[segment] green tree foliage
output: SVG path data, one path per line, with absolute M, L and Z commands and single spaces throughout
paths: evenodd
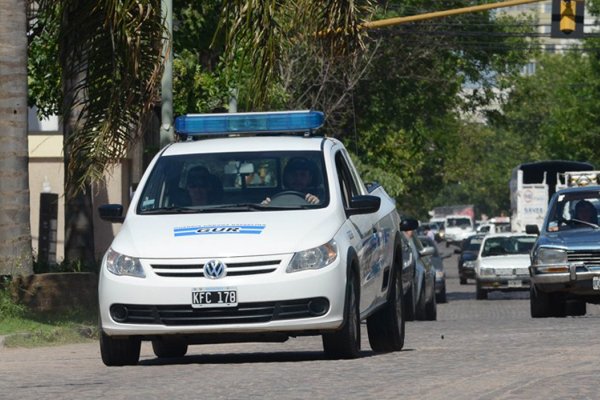
M 425 218 L 426 211 L 437 205 L 471 203 L 475 201 L 470 186 L 490 187 L 490 182 L 482 181 L 489 178 L 483 170 L 476 171 L 469 163 L 457 170 L 464 160 L 464 151 L 471 151 L 465 143 L 476 125 L 464 122 L 466 113 L 491 104 L 497 99 L 498 76 L 514 76 L 534 52 L 536 42 L 528 42 L 522 35 L 534 30 L 530 20 L 495 16 L 491 13 L 483 12 L 413 23 L 379 30 L 370 34 L 369 46 L 378 45 L 378 51 L 366 76 L 359 84 L 354 94 L 356 136 L 359 144 L 355 153 L 371 171 L 386 171 L 383 175 L 372 174 L 374 179 L 383 180 L 395 175 L 397 182 L 389 186 L 399 190 L 393 191 L 403 212 Z M 376 19 L 463 7 L 474 4 L 469 1 L 435 2 L 415 0 L 385 2 Z M 507 184 L 503 177 L 496 176 L 493 185 L 497 187 Z M 492 202 L 484 208 L 499 207 Z M 498 141 L 490 137 L 488 146 Z M 350 121 L 349 130 L 353 129 L 354 121 Z M 479 196 L 478 201 L 485 201 L 484 196 Z M 444 190 L 446 184 L 453 188 Z
M 502 116 L 495 119 L 495 125 L 511 131 L 529 145 L 524 161 L 551 159 L 564 159 L 590 162 L 599 166 L 600 158 L 596 149 L 600 146 L 600 130 L 599 126 L 600 104 L 597 100 L 597 96 L 600 91 L 600 71 L 596 58 L 578 51 L 571 51 L 567 54 L 548 54 L 541 57 L 538 61 L 535 74 L 516 78 L 512 82 L 512 88 Z

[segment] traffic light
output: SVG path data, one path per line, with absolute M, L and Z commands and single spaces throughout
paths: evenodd
M 575 31 L 576 24 L 575 19 L 576 14 L 575 11 L 575 2 L 570 0 L 560 0 L 560 17 L 559 28 L 561 32 L 565 34 L 569 34 Z
M 583 31 L 584 11 L 584 1 L 580 0 L 553 0 L 552 10 L 551 38 L 566 38 L 581 39 L 584 35 Z

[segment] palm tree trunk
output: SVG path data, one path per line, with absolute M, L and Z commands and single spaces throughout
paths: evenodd
M 27 29 L 26 8 L 27 4 L 25 0 L 0 0 L 0 64 L 0 275 L 28 275 L 33 273 L 30 219 L 30 203 L 28 165 L 27 112 Z
M 74 191 L 72 187 L 65 186 L 65 261 L 73 263 L 82 263 L 86 266 L 92 266 L 96 263 L 94 244 L 91 183 L 87 182 L 84 192 L 80 190 Z M 86 92 L 80 89 L 82 82 L 85 82 L 87 71 L 85 67 L 87 63 L 87 49 L 83 48 L 83 42 L 73 35 L 67 35 L 62 38 L 61 49 L 62 78 L 64 98 L 63 111 L 68 112 L 63 115 L 63 128 L 64 142 L 68 143 L 71 136 L 77 134 L 77 130 L 83 126 L 85 116 L 81 114 Z M 66 7 L 63 14 L 63 26 L 67 27 L 76 20 L 78 2 L 73 2 Z M 76 176 L 84 176 L 84 171 L 72 171 L 69 167 L 73 153 L 67 144 L 64 150 L 64 163 L 66 173 Z M 67 176 L 66 182 L 73 181 Z

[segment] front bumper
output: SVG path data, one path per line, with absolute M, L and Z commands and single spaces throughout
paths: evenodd
M 570 264 L 566 265 L 538 265 L 529 267 L 532 282 L 537 287 L 544 291 L 557 291 L 570 292 L 581 295 L 593 295 L 600 296 L 600 266 L 587 266 L 580 264 Z M 593 283 L 596 279 L 596 284 Z
M 479 284 L 482 289 L 491 290 L 500 290 L 504 291 L 519 290 L 528 290 L 530 286 L 530 277 L 525 275 L 512 275 L 510 276 L 489 276 L 483 277 L 479 276 L 476 278 Z
M 246 334 L 282 332 L 291 333 L 334 330 L 343 324 L 346 273 L 345 262 L 338 257 L 331 265 L 319 270 L 310 270 L 291 273 L 284 272 L 290 257 L 281 261 L 281 266 L 271 273 L 227 277 L 215 280 L 202 277 L 165 277 L 154 274 L 149 267 L 145 278 L 140 278 L 112 275 L 103 265 L 99 279 L 99 298 L 101 325 L 104 332 L 110 336 L 200 334 L 227 333 Z M 237 290 L 238 306 L 218 308 L 192 308 L 192 289 L 231 288 Z M 307 310 L 309 302 L 315 299 L 327 303 L 327 311 L 318 315 Z M 110 310 L 125 305 L 133 317 L 117 322 Z

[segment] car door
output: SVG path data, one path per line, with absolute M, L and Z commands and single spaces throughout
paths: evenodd
M 361 313 L 376 303 L 383 274 L 383 266 L 380 259 L 381 245 L 377 229 L 374 223 L 374 216 L 370 214 L 363 214 L 361 215 L 352 215 L 348 217 L 349 222 L 354 228 L 359 236 L 356 250 L 359 262 L 360 274 L 361 295 L 360 300 L 360 307 Z M 362 193 L 352 174 L 347 161 L 342 151 L 338 151 L 335 156 L 335 165 L 337 173 L 340 192 L 342 196 L 342 201 L 345 208 L 349 208 L 351 198 Z

